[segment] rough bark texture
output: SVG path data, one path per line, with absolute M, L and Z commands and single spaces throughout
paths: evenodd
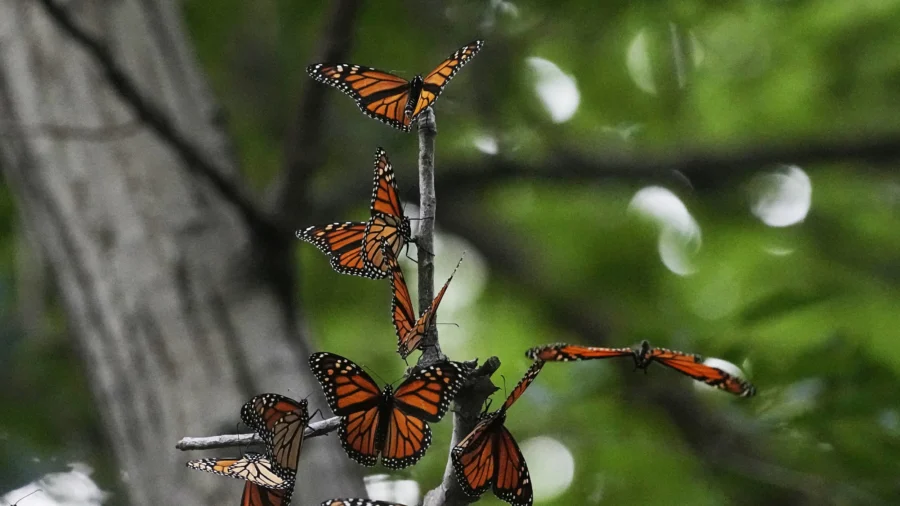
M 5 126 L 0 142 L 0 162 L 27 227 L 33 230 L 55 271 L 58 289 L 89 375 L 98 408 L 133 505 L 236 503 L 242 483 L 186 470 L 184 460 L 207 454 L 183 454 L 171 444 L 184 434 L 234 430 L 241 404 L 253 394 L 271 390 L 299 398 L 320 391 L 304 366 L 309 351 L 295 318 L 290 283 L 289 242 L 261 244 L 235 209 L 208 183 L 190 175 L 178 157 L 155 135 L 139 127 L 88 56 L 54 25 L 35 1 L 0 1 L 0 114 Z M 116 2 L 65 2 L 78 23 L 101 39 L 154 103 L 168 113 L 178 130 L 235 180 L 238 172 L 227 140 L 216 120 L 216 107 L 185 37 L 177 2 L 162 0 L 123 0 Z M 308 443 L 295 496 L 297 504 L 310 504 L 329 497 L 363 495 L 359 474 L 335 442 L 323 437 Z M 84 128 L 110 132 L 108 136 L 78 135 Z M 114 126 L 133 124 L 125 135 L 116 135 Z M 54 125 L 49 135 L 39 125 Z M 312 405 L 324 405 L 324 400 L 311 398 Z

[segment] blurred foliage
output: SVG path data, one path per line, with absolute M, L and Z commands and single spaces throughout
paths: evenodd
M 900 344 L 900 178 L 892 167 L 839 162 L 801 167 L 812 181 L 812 204 L 804 221 L 788 227 L 768 227 L 750 212 L 758 197 L 753 173 L 713 189 L 666 185 L 680 198 L 702 232 L 691 275 L 675 275 L 659 260 L 659 228 L 627 210 L 639 184 L 626 182 L 509 179 L 443 201 L 439 186 L 438 227 L 445 246 L 438 250 L 437 283 L 443 283 L 463 248 L 470 252 L 450 290 L 472 295 L 441 315 L 441 332 L 443 349 L 456 360 L 499 355 L 507 391 L 528 367 L 522 351 L 537 344 L 583 338 L 554 319 L 546 303 L 551 298 L 594 309 L 607 321 L 613 345 L 624 346 L 646 337 L 657 345 L 724 358 L 744 368 L 760 391 L 749 401 L 698 390 L 700 401 L 738 424 L 751 424 L 774 462 L 768 471 L 751 470 L 742 462 L 710 467 L 695 453 L 663 410 L 641 408 L 621 397 L 621 376 L 610 363 L 551 365 L 511 411 L 507 424 L 520 442 L 542 434 L 560 440 L 575 456 L 574 482 L 563 494 L 539 504 L 766 504 L 771 491 L 811 479 L 821 495 L 837 504 L 894 503 L 900 495 Z M 475 37 L 488 40 L 482 53 L 454 79 L 438 103 L 437 168 L 466 166 L 466 161 L 490 161 L 472 142 L 481 136 L 496 138 L 501 157 L 540 167 L 541 159 L 564 149 L 601 156 L 605 147 L 663 152 L 687 145 L 747 144 L 900 130 L 900 30 L 900 2 L 888 0 L 832 1 L 644 2 L 453 0 L 446 2 L 367 2 L 353 30 L 355 45 L 349 62 L 379 67 L 408 76 L 428 71 L 447 54 Z M 286 133 L 303 90 L 317 85 L 304 74 L 319 40 L 325 4 L 276 0 L 207 2 L 188 0 L 184 12 L 200 58 L 225 109 L 246 175 L 260 191 L 280 172 Z M 3 438 L 17 446 L 0 454 L 0 476 L 23 478 L 21 455 L 67 455 L 95 461 L 98 451 L 72 440 L 100 438 L 79 371 L 57 310 L 48 315 L 47 334 L 27 343 L 16 329 L 15 211 L 4 194 L 0 211 L 0 295 L 3 339 L 0 360 L 13 384 L 0 392 Z M 389 382 L 401 378 L 406 365 L 395 356 L 389 285 L 335 274 L 319 252 L 302 244 L 297 252 L 302 308 L 319 348 L 348 356 Z M 313 210 L 295 225 L 365 218 L 369 190 L 359 191 L 357 204 L 338 216 L 319 216 L 316 210 L 371 180 L 371 154 L 377 145 L 388 149 L 403 190 L 415 189 L 416 139 L 362 116 L 350 100 L 332 89 L 324 128 L 326 164 L 304 196 Z M 479 221 L 519 238 L 514 254 L 533 266 L 527 285 L 466 241 L 466 230 L 441 230 L 441 213 L 465 208 Z M 549 60 L 574 79 L 581 99 L 571 120 L 555 125 L 536 95 L 529 56 Z M 436 424 L 433 448 L 417 466 L 391 475 L 413 478 L 425 492 L 437 484 L 445 465 L 450 423 Z M 657 366 L 641 381 L 693 388 L 691 382 Z M 484 279 L 465 278 L 480 264 Z M 405 262 L 412 285 L 415 266 Z M 500 504 L 488 493 L 485 504 Z

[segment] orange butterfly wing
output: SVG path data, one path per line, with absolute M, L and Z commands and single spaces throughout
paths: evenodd
M 411 231 L 408 219 L 404 215 L 396 183 L 394 172 L 385 152 L 381 147 L 376 149 L 372 198 L 370 207 L 371 213 L 371 218 L 365 229 L 363 246 L 365 253 L 363 259 L 367 268 L 382 273 L 383 278 L 391 271 L 385 262 L 382 247 L 382 241 L 386 242 L 391 252 L 396 256 L 407 242 L 411 240 Z
M 393 394 L 393 405 L 382 445 L 382 462 L 387 467 L 397 469 L 404 468 L 417 462 L 425 453 L 431 442 L 431 430 L 426 422 L 438 422 L 443 417 L 462 385 L 463 381 L 463 371 L 457 363 L 447 362 L 423 368 L 415 368 Z
M 270 393 L 255 396 L 241 408 L 241 417 L 244 422 L 259 433 L 266 443 L 267 449 L 277 467 L 292 474 L 297 470 L 303 438 L 303 433 L 309 420 L 308 409 L 306 400 L 297 401 L 278 394 Z
M 363 465 L 372 466 L 377 462 L 379 436 L 380 414 L 383 398 L 382 392 L 372 378 L 356 364 L 348 359 L 334 354 L 321 352 L 312 354 L 309 359 L 310 368 L 323 388 L 327 402 L 336 416 L 342 417 L 339 429 L 339 439 L 349 457 Z
M 652 348 L 645 359 L 652 361 L 656 361 L 663 365 L 676 370 L 699 381 L 740 396 L 747 397 L 755 395 L 756 389 L 752 384 L 725 372 L 720 369 L 703 364 L 703 358 L 699 356 L 661 348 Z
M 293 490 L 292 489 L 278 490 L 274 490 L 263 487 L 250 482 L 246 482 L 241 499 L 241 506 L 289 506 Z
M 399 345 L 402 351 L 404 339 L 413 328 L 413 324 L 416 320 L 414 308 L 404 276 L 396 257 L 391 253 L 386 243 L 383 243 L 383 253 L 385 257 L 386 263 L 391 272 L 392 292 L 392 317 L 398 339 Z M 400 351 L 402 357 L 406 358 L 401 351 Z
M 282 489 L 293 488 L 294 478 L 286 479 L 281 477 L 273 467 L 269 459 L 259 454 L 249 453 L 240 458 L 207 458 L 188 461 L 187 467 L 220 475 L 244 480 L 273 489 Z
M 493 435 L 496 431 L 494 424 L 497 419 L 497 412 L 483 415 L 473 430 L 459 443 L 451 450 L 451 458 L 457 479 L 462 489 L 467 495 L 477 497 L 489 489 L 494 477 L 495 462 L 494 453 L 495 449 L 494 445 L 495 441 Z
M 493 488 L 495 494 L 501 499 L 511 504 L 519 506 L 530 506 L 533 502 L 533 491 L 529 472 L 524 458 L 514 438 L 505 426 L 501 425 L 494 437 L 494 446 L 495 468 Z
M 535 361 L 529 368 L 526 373 L 509 395 L 500 410 L 504 412 L 523 394 L 530 384 L 534 381 L 544 365 L 544 361 Z
M 422 88 L 412 113 L 411 121 L 415 120 L 419 114 L 435 102 L 446 85 L 464 65 L 470 61 L 483 47 L 484 41 L 476 40 L 460 48 L 446 59 L 424 78 Z
M 392 274 L 392 316 L 398 339 L 398 353 L 404 359 L 419 347 L 426 333 L 433 325 L 439 305 L 462 260 L 458 264 L 427 309 L 416 320 L 412 301 L 401 269 L 398 262 L 384 246 L 383 252 L 387 260 L 387 264 Z
M 314 245 L 329 257 L 333 269 L 340 273 L 378 279 L 386 277 L 386 273 L 373 269 L 367 265 L 363 256 L 363 242 L 369 222 L 347 222 L 345 223 L 335 223 L 323 226 L 312 226 L 296 232 L 296 237 Z
M 600 359 L 627 356 L 633 356 L 635 352 L 630 348 L 612 348 L 581 346 L 571 345 L 563 343 L 558 343 L 532 348 L 526 351 L 526 357 L 534 360 L 551 361 L 566 361 Z
M 395 75 L 369 67 L 347 64 L 320 64 L 307 66 L 307 73 L 317 81 L 337 88 L 352 98 L 364 114 L 401 130 L 409 132 L 411 120 L 403 113 L 409 98 L 409 82 Z

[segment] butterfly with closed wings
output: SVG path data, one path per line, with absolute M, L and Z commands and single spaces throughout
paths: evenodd
M 436 101 L 446 85 L 462 67 L 472 59 L 483 47 L 483 41 L 476 40 L 458 49 L 425 77 L 418 75 L 409 81 L 390 73 L 361 65 L 321 63 L 308 66 L 307 73 L 317 81 L 337 88 L 352 98 L 364 114 L 405 132 L 410 131 L 411 125 L 419 115 Z
M 406 244 L 412 241 L 410 221 L 403 213 L 393 169 L 385 151 L 379 147 L 375 153 L 373 190 L 370 208 L 370 219 L 366 222 L 357 222 L 335 223 L 322 226 L 312 226 L 296 232 L 296 237 L 312 244 L 328 256 L 334 270 L 340 273 L 378 279 L 386 278 L 390 273 L 382 252 L 382 240 L 396 256 Z
M 439 422 L 463 383 L 463 369 L 456 363 L 446 362 L 426 367 L 415 367 L 395 390 L 389 385 L 382 390 L 367 373 L 349 359 L 331 353 L 321 352 L 310 355 L 309 363 L 313 373 L 322 386 L 328 403 L 335 415 L 340 416 L 339 438 L 344 449 L 351 459 L 365 466 L 375 466 L 380 453 L 383 464 L 388 468 L 399 469 L 412 465 L 422 457 L 431 443 L 431 431 L 427 422 Z
M 432 326 L 440 303 L 462 260 L 462 257 L 448 279 L 432 301 L 428 308 L 417 318 L 409 292 L 400 265 L 387 244 L 383 242 L 383 252 L 386 263 L 391 272 L 392 290 L 392 316 L 398 339 L 398 352 L 403 359 L 419 348 L 426 333 Z
M 531 480 L 525 460 L 515 440 L 504 424 L 507 411 L 525 391 L 537 376 L 543 366 L 544 361 L 535 361 L 510 394 L 499 410 L 483 414 L 474 429 L 458 444 L 451 450 L 451 458 L 457 479 L 462 489 L 467 495 L 477 497 L 493 486 L 494 493 L 501 499 L 515 506 L 530 506 L 534 500 Z

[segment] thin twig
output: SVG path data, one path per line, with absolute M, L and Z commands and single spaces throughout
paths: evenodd
M 437 132 L 435 115 L 430 107 L 420 115 L 418 122 L 419 156 L 418 160 L 419 176 L 420 212 L 419 231 L 416 238 L 418 267 L 418 295 L 420 312 L 425 310 L 432 302 L 434 295 L 434 228 L 436 212 L 435 174 L 434 165 L 435 139 Z M 422 341 L 421 348 L 423 352 L 418 362 L 419 365 L 425 366 L 447 359 L 441 352 L 436 326 L 427 331 Z
M 117 63 L 109 50 L 101 41 L 90 35 L 77 25 L 66 9 L 57 4 L 54 0 L 38 0 L 52 20 L 89 54 L 97 65 L 105 74 L 109 84 L 134 115 L 168 144 L 181 159 L 189 170 L 206 179 L 230 202 L 237 208 L 251 230 L 263 238 L 279 242 L 286 241 L 291 235 L 279 229 L 271 219 L 263 214 L 256 205 L 238 185 L 226 178 L 226 171 L 213 162 L 178 129 L 169 117 L 141 92 L 126 70 Z
M 627 150 L 610 148 L 590 153 L 567 151 L 552 152 L 540 159 L 524 161 L 510 159 L 502 156 L 484 157 L 481 163 L 468 161 L 462 166 L 447 163 L 437 180 L 444 192 L 466 193 L 513 179 L 532 178 L 562 181 L 592 181 L 614 179 L 629 181 L 684 182 L 686 178 L 694 188 L 717 188 L 746 178 L 760 171 L 778 164 L 796 164 L 807 170 L 806 165 L 855 161 L 873 164 L 872 170 L 896 173 L 896 168 L 888 163 L 900 159 L 900 133 L 885 132 L 880 134 L 832 137 L 797 138 L 787 141 L 761 139 L 755 142 L 730 145 L 683 147 L 656 149 Z
M 239 446 L 245 446 L 251 444 L 260 444 L 264 441 L 255 433 L 247 434 L 234 434 L 204 437 L 184 437 L 176 444 L 176 448 L 183 451 L 194 450 L 203 450 Z M 310 424 L 304 432 L 304 438 L 315 437 L 325 435 L 337 429 L 340 422 L 340 417 L 334 417 Z

